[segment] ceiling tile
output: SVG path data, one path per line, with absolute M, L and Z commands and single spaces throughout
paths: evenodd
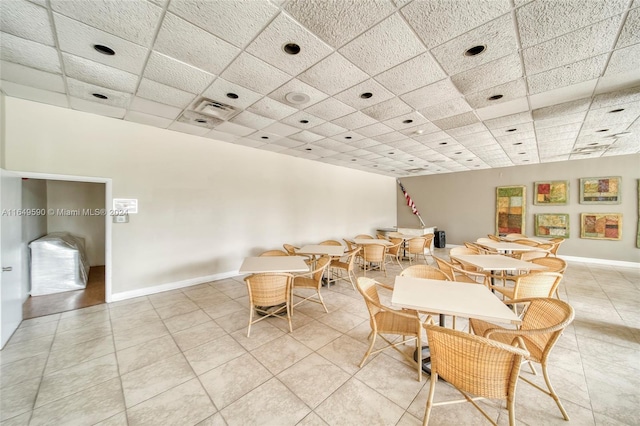
M 377 75 L 375 79 L 396 95 L 400 95 L 428 84 L 444 79 L 446 75 L 440 66 L 429 52 L 426 52 Z
M 313 144 L 333 151 L 340 152 L 347 152 L 352 151 L 357 148 L 352 146 L 336 141 L 332 139 L 324 139 L 319 141 L 313 143 Z
M 230 142 L 232 143 L 238 140 L 239 138 L 238 136 L 223 132 L 213 129 L 203 136 L 212 139 L 226 142 Z
M 329 121 L 356 111 L 355 109 L 333 98 L 328 98 L 304 110 L 316 116 Z
M 602 72 L 606 63 L 607 55 L 601 55 L 567 65 L 538 74 L 530 76 L 527 79 L 530 94 L 535 94 L 563 87 L 597 78 Z
M 131 99 L 131 94 L 120 92 L 80 81 L 68 77 L 67 83 L 69 94 L 71 97 L 82 99 L 104 105 L 109 105 L 122 108 L 127 108 Z M 107 96 L 107 99 L 100 99 L 92 95 L 95 93 L 100 95 Z
M 247 53 L 243 53 L 237 57 L 221 75 L 225 79 L 262 94 L 267 94 L 283 84 L 291 78 L 289 75 Z
M 385 134 L 390 133 L 394 131 L 394 129 L 382 123 L 376 123 L 371 125 L 363 127 L 358 129 L 358 133 L 364 136 L 368 137 L 372 137 Z
M 516 54 L 507 56 L 479 66 L 471 70 L 452 76 L 451 79 L 460 92 L 466 95 L 472 93 L 499 85 L 514 80 L 523 76 L 523 72 L 519 55 Z
M 267 144 L 263 143 L 263 142 L 246 138 L 238 138 L 232 142 L 236 145 L 248 146 L 246 147 L 256 148 L 267 145 Z M 213 133 L 216 130 L 212 130 Z
M 195 96 L 194 94 L 177 89 L 148 79 L 144 78 L 141 81 L 136 95 L 143 98 L 180 108 L 185 108 L 194 100 Z
M 148 54 L 148 49 L 95 28 L 88 26 L 59 14 L 54 14 L 58 41 L 62 51 L 96 62 L 136 74 L 141 72 Z M 93 48 L 96 44 L 109 47 L 115 51 L 116 55 L 104 55 Z
M 135 0 L 93 0 L 89 2 L 82 0 L 51 0 L 51 6 L 54 11 L 127 40 L 147 47 L 151 45 L 162 10 L 157 6 L 147 1 Z
M 280 139 L 279 139 L 274 142 L 275 144 L 289 148 L 293 148 L 298 147 L 305 144 L 304 143 L 304 142 L 287 138 L 282 138 Z
M 523 78 L 521 78 L 509 82 L 467 95 L 465 97 L 470 106 L 474 108 L 480 108 L 487 107 L 514 100 L 520 98 L 524 98 L 527 94 L 527 89 L 526 84 Z M 489 99 L 491 96 L 503 95 L 500 99 Z
M 384 120 L 393 118 L 405 114 L 410 113 L 413 109 L 400 99 L 396 97 L 364 109 L 361 111 L 376 120 Z
M 287 73 L 291 75 L 297 75 L 333 52 L 332 48 L 327 45 L 292 19 L 281 12 L 258 37 L 247 47 L 246 51 Z M 284 46 L 292 42 L 299 46 L 299 53 L 295 54 L 286 53 Z
M 508 0 L 482 0 L 453 2 L 449 0 L 433 0 L 429 1 L 414 1 L 400 10 L 429 49 L 494 19 L 510 11 L 511 7 Z
M 279 120 L 297 112 L 298 110 L 268 97 L 264 97 L 247 109 L 252 112 L 275 120 Z
M 518 45 L 516 37 L 514 24 L 511 15 L 507 14 L 485 24 L 469 32 L 455 38 L 433 49 L 432 53 L 448 74 L 456 74 L 508 55 L 518 53 Z M 480 54 L 473 56 L 465 54 L 467 50 L 476 46 L 484 46 L 485 50 Z
M 532 111 L 533 118 L 537 121 L 545 119 L 562 117 L 568 115 L 581 112 L 586 112 L 591 104 L 591 98 L 586 98 L 569 102 L 561 103 L 543 108 L 539 108 Z
M 365 149 L 373 146 L 380 145 L 380 143 L 374 140 L 366 138 L 364 138 L 364 139 L 348 141 L 346 145 L 347 145 L 353 148 L 360 149 Z
M 591 106 L 594 108 L 600 108 L 617 105 L 625 103 L 635 103 L 640 102 L 640 85 L 637 86 L 608 93 L 599 94 L 595 96 Z
M 614 51 L 610 59 L 605 72 L 605 76 L 635 71 L 636 73 L 640 67 L 640 43 L 625 48 Z
M 435 105 L 450 99 L 456 98 L 461 96 L 454 84 L 449 79 L 445 79 L 438 82 L 434 83 L 400 96 L 402 100 L 411 106 L 416 110 Z
M 327 94 L 318 90 L 311 86 L 295 78 L 294 78 L 278 88 L 278 89 L 270 93 L 268 96 L 273 99 L 298 109 L 305 108 L 327 98 Z M 309 96 L 309 101 L 302 104 L 293 104 L 286 99 L 286 96 L 290 93 L 301 93 Z
M 459 114 L 466 112 L 473 110 L 472 109 L 465 99 L 461 97 L 462 98 L 455 98 L 437 105 L 426 108 L 420 110 L 420 113 L 430 120 L 432 121 Z
M 246 136 L 255 132 L 255 129 L 247 127 L 237 124 L 229 122 L 224 122 L 216 127 L 216 130 L 222 132 L 228 133 L 239 136 Z M 267 129 L 262 129 L 265 131 Z
M 394 6 L 387 0 L 371 0 L 363 1 L 359 0 L 337 1 L 324 0 L 311 2 L 303 0 L 292 0 L 286 4 L 285 9 L 297 20 L 325 41 L 335 48 L 340 47 L 378 22 L 395 11 Z
M 612 0 L 604 2 L 596 1 L 579 2 L 574 0 L 569 1 L 539 0 L 531 2 L 516 10 L 516 14 L 522 46 L 526 48 L 578 29 L 623 12 L 628 4 L 628 0 Z
M 325 138 L 322 136 L 309 131 L 304 130 L 304 131 L 290 135 L 289 138 L 295 140 L 306 143 L 311 143 Z
M 369 79 L 333 96 L 334 98 L 357 109 L 362 109 L 384 101 L 394 97 L 394 95 L 373 79 Z M 367 97 L 362 95 L 367 93 L 373 96 Z
M 120 119 L 124 117 L 126 110 L 123 108 L 115 107 L 94 102 L 87 101 L 87 100 L 70 97 L 70 107 L 73 109 L 86 112 Z
M 348 131 L 332 136 L 331 138 L 337 141 L 339 141 L 343 143 L 352 144 L 356 141 L 362 140 L 366 138 L 366 137 L 354 131 Z
M 525 112 L 523 112 L 483 121 L 487 128 L 492 129 L 500 129 L 507 126 L 511 126 L 525 123 L 529 123 L 533 121 L 530 110 Z
M 331 121 L 335 124 L 344 127 L 348 129 L 358 129 L 358 128 L 373 124 L 377 121 L 359 111 L 350 114 Z
M 229 120 L 233 123 L 259 130 L 264 128 L 275 122 L 275 120 L 258 115 L 248 111 L 242 111 L 231 119 Z
M 138 97 L 134 97 L 130 105 L 130 110 L 145 113 L 145 114 L 157 116 L 172 120 L 176 119 L 183 109 Z
M 133 93 L 139 78 L 136 75 L 82 58 L 67 54 L 63 54 L 63 59 L 66 75 L 79 80 L 122 92 Z
M 284 124 L 279 122 L 276 122 L 268 126 L 261 130 L 269 132 L 283 136 L 288 136 L 294 133 L 299 132 L 299 129 L 295 127 Z
M 383 134 L 371 136 L 371 140 L 372 139 L 380 143 L 392 144 L 390 143 L 393 142 L 406 139 L 408 137 L 402 133 L 395 131 Z M 366 127 L 358 130 L 366 129 Z
M 459 138 L 459 137 L 468 135 L 480 133 L 486 130 L 486 126 L 481 122 L 477 122 L 470 124 L 462 125 L 458 127 L 447 129 L 447 134 L 455 138 Z M 448 119 L 440 120 L 441 121 L 450 120 Z
M 523 55 L 524 65 L 528 74 L 535 74 L 569 64 L 607 52 L 614 43 L 620 23 L 621 15 L 609 19 L 564 35 L 524 50 Z
M 247 137 L 247 138 L 259 141 L 263 143 L 273 143 L 277 141 L 283 139 L 287 139 L 283 137 L 283 136 L 263 131 L 257 131 Z M 288 145 L 282 144 L 284 147 Z
M 0 61 L 1 79 L 7 81 L 27 86 L 31 86 L 40 89 L 56 92 L 65 93 L 65 87 L 63 79 L 61 75 L 49 73 L 10 62 Z
M 329 122 L 325 123 L 321 124 L 310 129 L 314 133 L 328 137 L 334 136 L 344 132 L 348 129 L 341 127 Z
M 149 125 L 160 128 L 167 128 L 171 124 L 173 120 L 160 117 L 153 115 L 147 114 L 140 112 L 131 110 L 124 115 L 124 120 Z
M 543 129 L 560 125 L 564 124 L 577 123 L 583 122 L 586 115 L 586 111 L 578 113 L 540 120 L 536 120 L 535 125 L 536 129 Z
M 424 46 L 405 22 L 398 14 L 394 14 L 346 45 L 340 49 L 340 53 L 370 75 L 375 75 L 418 55 L 425 51 Z
M 61 73 L 61 69 L 57 51 L 52 47 L 24 39 L 5 33 L 0 33 L 0 60 L 17 63 L 29 67 L 52 73 Z
M 589 97 L 593 94 L 599 79 L 594 79 L 583 82 L 537 94 L 533 94 L 529 96 L 529 101 L 531 108 L 536 109 Z
M 206 98 L 241 109 L 244 109 L 251 105 L 263 97 L 262 95 L 246 88 L 225 80 L 222 78 L 217 78 L 208 89 L 207 89 L 201 94 Z
M 636 8 L 629 11 L 625 22 L 619 37 L 616 45 L 616 49 L 617 49 L 629 46 L 633 44 L 640 43 L 640 31 L 637 29 L 640 28 L 640 8 Z
M 479 121 L 473 112 L 469 112 L 462 114 L 432 122 L 441 129 L 444 130 L 452 129 L 452 128 L 465 126 L 471 124 L 477 123 Z
M 219 74 L 238 54 L 240 50 L 232 45 L 201 29 L 167 12 L 153 49 L 177 59 L 214 74 Z
M 243 47 L 253 39 L 258 33 L 278 12 L 278 8 L 265 1 L 221 1 L 199 0 L 172 0 L 169 5 L 169 10 L 190 22 L 223 39 L 239 47 Z
M 168 128 L 170 130 L 178 131 L 178 132 L 191 134 L 199 136 L 203 136 L 211 130 L 209 128 L 197 126 L 183 122 L 176 121 L 171 124 Z
M 39 43 L 51 46 L 55 45 L 52 28 L 49 19 L 48 11 L 44 8 L 24 0 L 0 1 L 0 31 Z
M 209 86 L 215 77 L 211 74 L 169 57 L 154 51 L 149 58 L 143 74 L 146 78 L 192 93 L 199 93 Z
M 412 129 L 418 127 L 422 128 L 423 126 L 427 126 L 431 123 L 423 116 L 417 112 L 412 112 L 384 121 L 384 124 L 396 130 L 401 131 L 407 129 Z
M 65 94 L 53 92 L 6 81 L 0 81 L 0 85 L 4 93 L 10 96 L 42 103 L 59 106 L 65 108 L 69 107 L 67 96 Z
M 334 53 L 298 76 L 299 79 L 328 94 L 333 95 L 367 79 L 369 76 L 338 53 Z
M 302 129 L 309 129 L 325 122 L 325 120 L 320 119 L 305 111 L 298 111 L 298 112 L 285 118 L 280 122 L 286 124 Z

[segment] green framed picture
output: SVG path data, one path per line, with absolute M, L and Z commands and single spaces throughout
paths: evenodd
M 549 214 L 535 214 L 535 235 L 540 237 L 561 238 L 569 238 L 569 214 L 559 213 L 553 213 Z
M 597 177 L 595 178 L 580 178 L 580 204 L 621 204 L 621 177 Z
M 524 234 L 525 228 L 526 186 L 506 186 L 496 188 L 496 228 L 498 235 L 504 235 L 512 233 L 517 233 Z
M 579 237 L 589 239 L 612 240 L 621 240 L 622 230 L 622 214 L 618 213 L 581 213 L 581 233 Z
M 569 182 L 565 180 L 561 181 L 554 181 L 534 182 L 534 194 L 533 203 L 536 205 L 566 205 L 568 201 L 568 194 Z

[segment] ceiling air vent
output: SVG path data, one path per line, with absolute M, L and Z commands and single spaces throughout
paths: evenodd
M 220 102 L 207 99 L 203 99 L 195 108 L 194 110 L 202 114 L 217 118 L 221 120 L 227 120 L 234 116 L 238 111 L 231 106 L 224 104 Z
M 177 121 L 201 127 L 212 129 L 219 124 L 223 123 L 223 121 L 217 118 L 202 114 L 191 111 L 184 111 L 182 115 L 178 117 Z
M 416 173 L 425 171 L 427 169 L 421 168 L 415 168 L 411 169 L 407 169 L 406 172 L 411 173 Z

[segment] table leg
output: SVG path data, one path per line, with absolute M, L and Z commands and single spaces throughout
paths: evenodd
M 422 371 L 430 375 L 431 373 L 431 362 L 430 351 L 429 346 L 421 346 L 420 357 L 422 361 Z M 439 325 L 444 328 L 445 325 L 445 318 L 444 314 L 439 314 Z M 418 353 L 417 349 L 414 353 L 414 359 L 417 363 L 418 359 Z

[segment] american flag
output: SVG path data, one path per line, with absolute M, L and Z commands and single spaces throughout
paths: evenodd
M 414 214 L 419 216 L 420 215 L 415 205 L 415 204 L 409 195 L 400 181 L 398 181 L 400 187 L 402 191 L 407 202 L 407 204 L 411 209 L 413 213 Z

